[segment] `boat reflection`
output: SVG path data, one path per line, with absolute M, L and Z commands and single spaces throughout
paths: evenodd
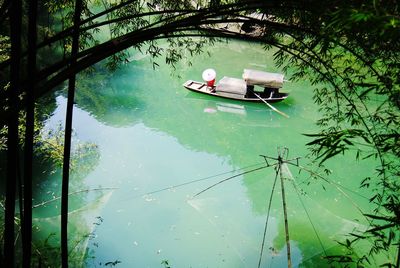
M 230 103 L 226 103 L 216 102 L 216 107 L 208 107 L 204 108 L 204 112 L 209 113 L 223 112 L 241 115 L 246 116 L 247 114 L 246 109 L 244 105 L 239 105 Z
M 276 113 L 261 103 L 246 103 L 225 99 L 221 99 L 217 101 L 210 97 L 189 92 L 185 98 L 193 102 L 191 106 L 195 109 L 201 109 L 204 113 L 213 114 L 220 114 L 225 116 L 225 120 L 228 122 L 233 120 L 236 124 L 251 127 L 267 127 L 269 128 L 282 127 L 286 121 L 282 121 Z

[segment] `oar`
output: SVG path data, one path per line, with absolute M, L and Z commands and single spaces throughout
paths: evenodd
M 280 111 L 267 102 L 257 94 L 254 92 L 252 92 L 254 95 L 262 101 L 274 111 L 288 118 L 289 118 L 289 116 L 283 112 Z

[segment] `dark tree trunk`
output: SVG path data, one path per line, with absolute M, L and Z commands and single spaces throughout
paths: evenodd
M 33 149 L 34 127 L 35 121 L 34 117 L 35 99 L 34 93 L 35 89 L 36 73 L 36 53 L 37 31 L 37 10 L 38 0 L 29 0 L 29 8 L 28 15 L 29 13 L 28 32 L 28 58 L 27 71 L 29 83 L 26 92 L 26 121 L 25 144 L 24 167 L 24 220 L 22 224 L 23 226 L 23 267 L 30 267 L 31 259 L 32 224 L 32 195 Z
M 20 36 L 21 32 L 21 27 L 22 5 L 20 0 L 13 0 L 11 4 L 9 12 L 11 45 L 11 56 L 10 79 L 10 87 L 8 91 L 8 113 L 7 158 L 6 196 L 5 207 L 4 252 L 4 267 L 13 267 L 15 262 L 14 236 L 15 228 L 14 223 L 16 192 L 16 186 L 18 171 L 18 132 L 19 95 L 20 79 L 21 40 Z
M 0 24 L 2 24 L 5 19 L 6 19 L 8 11 L 9 11 L 10 3 L 11 5 L 11 0 L 5 0 L 0 7 Z
M 68 209 L 69 175 L 71 148 L 72 125 L 74 96 L 75 94 L 75 82 L 76 74 L 72 74 L 69 79 L 68 90 L 68 96 L 66 118 L 65 129 L 64 150 L 63 173 L 62 186 L 61 209 L 61 247 L 62 267 L 67 268 L 68 266 Z M 71 65 L 76 64 L 76 58 L 79 48 L 79 30 L 80 16 L 82 8 L 82 0 L 77 0 L 75 5 L 73 38 L 71 54 Z

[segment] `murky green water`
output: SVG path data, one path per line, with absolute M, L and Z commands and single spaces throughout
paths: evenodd
M 74 128 L 80 141 L 94 143 L 98 146 L 97 159 L 81 161 L 80 166 L 89 166 L 72 178 L 70 192 L 88 189 L 96 190 L 71 195 L 69 228 L 72 247 L 80 234 L 91 235 L 81 240 L 77 247 L 87 252 L 85 263 L 86 267 L 96 267 L 110 261 L 120 261 L 117 267 L 162 267 L 162 260 L 168 260 L 172 267 L 257 267 L 271 191 L 275 176 L 274 168 L 263 169 L 231 179 L 193 198 L 195 194 L 217 182 L 239 173 L 260 167 L 265 163 L 260 154 L 276 157 L 278 147 L 289 147 L 289 157 L 303 157 L 308 153 L 305 146 L 309 139 L 301 134 L 316 131 L 314 123 L 319 116 L 312 99 L 312 87 L 306 82 L 286 83 L 284 90 L 290 93 L 290 97 L 275 107 L 289 115 L 288 119 L 273 112 L 263 104 L 248 104 L 203 96 L 186 90 L 181 85 L 188 79 L 200 80 L 202 70 L 211 67 L 216 69 L 218 78 L 225 76 L 241 77 L 243 68 L 278 71 L 273 65 L 272 52 L 265 52 L 261 47 L 240 42 L 214 46 L 211 58 L 205 55 L 191 58 L 192 66 L 183 61 L 171 75 L 171 68 L 158 61 L 159 67 L 154 71 L 149 58 L 133 53 L 131 63 L 114 73 L 95 73 L 79 81 L 74 114 Z M 285 179 L 293 266 L 321 267 L 319 255 L 336 250 L 334 239 L 339 239 L 355 227 L 362 227 L 362 218 L 348 198 L 365 208 L 369 203 L 349 189 L 365 195 L 358 187 L 360 180 L 373 170 L 373 165 L 359 164 L 350 157 L 343 157 L 327 163 L 334 172 L 329 178 L 334 184 L 310 179 L 306 172 L 298 173 L 298 167 L 291 166 L 284 174 L 294 180 Z M 280 186 L 278 181 L 272 203 L 261 267 L 287 267 L 285 237 Z M 36 209 L 36 222 L 43 238 L 51 231 L 58 232 L 58 206 L 54 203 Z M 61 173 L 39 175 L 42 189 L 36 196 L 36 201 L 46 200 L 59 193 Z M 64 122 L 66 99 L 60 91 L 57 98 L 57 108 L 46 124 L 47 128 L 55 128 L 59 122 Z M 299 162 L 305 166 L 310 161 L 303 159 Z

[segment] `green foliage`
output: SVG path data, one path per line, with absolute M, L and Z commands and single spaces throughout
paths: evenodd
M 9 127 L 5 126 L 0 129 L 0 151 L 5 151 L 7 148 L 7 136 L 8 128 Z
M 0 34 L 0 62 L 2 62 L 8 59 L 9 59 L 10 51 L 11 46 L 9 37 L 8 36 L 4 36 Z
M 313 1 L 315 9 L 311 8 L 310 18 L 302 17 L 295 25 L 299 27 L 306 27 L 306 31 L 287 31 L 287 36 L 276 45 L 281 49 L 275 55 L 276 62 L 286 68 L 295 66 L 296 70 L 292 77 L 296 79 L 309 79 L 316 87 L 314 98 L 324 116 L 317 122 L 322 130 L 317 134 L 308 134 L 313 140 L 308 143 L 313 154 L 322 163 L 339 154 L 343 154 L 350 150 L 356 150 L 356 156 L 358 160 L 375 157 L 380 163 L 376 170 L 368 179 L 361 182 L 360 186 L 373 188 L 376 194 L 369 199 L 375 206 L 375 214 L 366 215 L 371 221 L 371 228 L 362 234 L 354 235 L 355 241 L 368 239 L 372 243 L 368 252 L 354 253 L 352 239 L 341 244 L 350 251 L 342 256 L 332 256 L 331 260 L 341 263 L 357 263 L 362 266 L 387 265 L 395 266 L 396 258 L 392 254 L 398 250 L 400 216 L 398 212 L 400 187 L 399 183 L 400 165 L 399 159 L 400 153 L 400 135 L 398 129 L 400 121 L 400 101 L 399 97 L 400 81 L 398 74 L 400 70 L 398 8 L 394 1 L 383 2 L 379 1 L 363 3 L 336 1 L 335 6 L 320 7 Z M 387 254 L 387 260 L 381 263 L 378 256 Z
M 356 142 L 354 141 L 360 138 L 368 144 L 371 143 L 369 139 L 368 135 L 364 130 L 358 129 L 352 129 L 348 128 L 343 130 L 333 131 L 333 130 L 327 133 L 313 134 L 304 134 L 307 136 L 314 138 L 314 140 L 306 144 L 309 146 L 317 146 L 314 152 L 319 160 L 320 158 L 320 164 L 324 163 L 326 160 L 331 158 L 339 154 L 342 154 L 349 149 L 354 147 Z
M 339 0 L 335 1 L 245 1 L 241 0 L 221 1 L 177 1 L 165 0 L 112 2 L 98 0 L 83 2 L 82 19 L 88 19 L 81 28 L 79 63 L 91 58 L 91 63 L 99 61 L 107 56 L 109 69 L 113 70 L 130 58 L 125 49 L 131 47 L 149 54 L 155 59 L 164 53 L 166 62 L 172 66 L 186 55 L 202 53 L 205 46 L 211 44 L 217 38 L 231 37 L 262 42 L 266 49 L 276 46 L 275 62 L 286 71 L 294 70 L 291 80 L 307 79 L 316 87 L 314 99 L 324 116 L 317 122 L 321 129 L 320 133 L 307 135 L 314 140 L 308 143 L 312 154 L 322 163 L 333 157 L 354 149 L 358 160 L 374 157 L 380 162 L 376 172 L 360 183 L 361 187 L 368 187 L 374 190 L 374 195 L 370 197 L 371 204 L 375 206 L 374 214 L 365 215 L 371 219 L 371 228 L 365 232 L 352 234 L 354 238 L 341 243 L 347 250 L 343 256 L 333 256 L 331 260 L 341 263 L 354 263 L 368 266 L 381 265 L 386 266 L 395 265 L 394 257 L 382 262 L 374 260 L 377 255 L 398 250 L 400 214 L 399 210 L 400 176 L 400 135 L 398 127 L 400 123 L 400 52 L 399 8 L 396 0 L 354 1 Z M 69 57 L 71 44 L 71 31 L 74 0 L 44 1 L 48 11 L 55 20 L 49 23 L 47 32 L 53 36 L 62 33 L 54 41 L 62 44 L 63 59 Z M 62 129 L 42 134 L 36 141 L 38 154 L 59 163 L 62 159 L 63 136 Z M 46 88 L 46 82 L 60 75 L 60 81 L 68 78 L 70 74 L 64 62 L 43 67 L 44 73 L 41 88 Z M 259 30 L 249 34 L 220 28 L 220 23 L 242 25 L 244 19 Z M 9 38 L 0 36 L 0 62 L 8 60 Z M 353 241 L 368 240 L 371 246 L 367 252 L 357 253 L 353 250 Z M 78 158 L 90 151 L 95 151 L 95 145 L 76 146 L 74 155 Z M 3 117 L 0 122 L 0 149 L 4 147 L 6 129 Z M 95 9 L 110 10 L 100 17 L 93 18 Z M 168 47 L 161 46 L 157 41 L 161 39 L 167 40 Z M 8 104 L 1 98 L 2 115 Z M 105 28 L 109 31 L 106 37 L 98 35 Z M 251 16 L 254 12 L 264 14 L 257 19 Z M 4 87 L 8 81 L 1 81 L 0 86 Z
M 108 266 L 113 267 L 122 262 L 118 260 L 114 261 L 110 261 L 105 263 L 104 266 Z
M 164 260 L 160 263 L 165 267 L 163 268 L 171 268 L 171 267 L 168 260 Z

